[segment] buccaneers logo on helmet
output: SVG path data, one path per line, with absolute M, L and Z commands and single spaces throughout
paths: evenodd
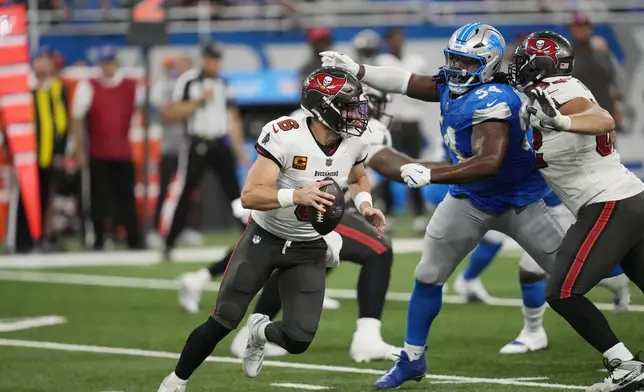
M 309 79 L 307 89 L 311 89 L 316 90 L 329 95 L 334 95 L 341 91 L 348 79 L 344 78 L 339 78 L 331 75 L 325 74 L 318 74 Z
M 529 55 L 550 57 L 556 65 L 558 62 L 558 57 L 559 49 L 556 43 L 550 39 L 538 38 L 528 38 L 526 48 Z

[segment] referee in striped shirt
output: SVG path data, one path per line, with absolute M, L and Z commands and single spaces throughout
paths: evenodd
M 210 168 L 217 174 L 226 195 L 230 202 L 240 197 L 240 189 L 236 172 L 236 162 L 239 161 L 248 167 L 249 162 L 245 154 L 242 124 L 237 108 L 231 103 L 226 83 L 219 75 L 221 64 L 221 49 L 214 43 L 208 43 L 202 47 L 202 57 L 203 63 L 201 69 L 191 69 L 179 76 L 174 87 L 171 103 L 162 109 L 162 115 L 166 121 L 184 121 L 188 142 L 180 149 L 177 175 L 177 179 L 181 192 L 173 216 L 170 230 L 166 238 L 164 254 L 168 259 L 178 236 L 184 228 L 191 194 L 200 183 L 206 169 Z

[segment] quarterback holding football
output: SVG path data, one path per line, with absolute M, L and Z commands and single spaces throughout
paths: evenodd
M 372 206 L 371 187 L 365 167 L 369 145 L 359 137 L 366 131 L 369 118 L 367 101 L 360 81 L 346 70 L 334 67 L 323 67 L 310 74 L 303 83 L 301 105 L 306 113 L 297 117 L 282 117 L 265 125 L 256 145 L 259 156 L 249 171 L 241 196 L 243 208 L 252 209 L 251 220 L 241 237 L 231 258 L 219 292 L 215 308 L 208 319 L 194 330 L 188 338 L 175 370 L 162 382 L 158 392 L 183 392 L 188 379 L 225 336 L 238 327 L 252 299 L 268 280 L 274 270 L 278 271 L 283 311 L 282 321 L 271 322 L 267 315 L 253 314 L 248 319 L 249 339 L 242 361 L 243 372 L 253 378 L 261 371 L 267 342 L 275 343 L 290 353 L 304 353 L 310 345 L 318 328 L 324 296 L 327 264 L 327 243 L 309 222 L 309 206 L 329 218 L 334 218 L 326 209 L 334 207 L 334 196 L 320 190 L 334 182 L 323 178 L 330 177 L 341 187 L 348 186 L 353 200 L 363 217 L 382 235 L 386 224 L 384 214 Z

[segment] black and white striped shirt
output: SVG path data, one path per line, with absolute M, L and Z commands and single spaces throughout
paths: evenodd
M 195 111 L 186 121 L 186 128 L 188 135 L 209 138 L 218 138 L 226 136 L 229 131 L 229 126 L 228 109 L 231 104 L 227 84 L 221 77 L 209 77 L 202 75 L 201 70 L 197 69 L 192 69 L 182 74 L 177 80 L 174 87 L 172 98 L 174 102 L 197 100 L 201 98 L 205 90 L 211 88 L 213 91 L 212 98 Z

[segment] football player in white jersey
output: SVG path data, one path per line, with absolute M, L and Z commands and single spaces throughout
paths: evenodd
M 324 296 L 327 245 L 308 220 L 308 206 L 324 212 L 326 207 L 332 205 L 333 196 L 321 191 L 320 187 L 332 183 L 321 179 L 331 176 L 341 187 L 348 186 L 355 204 L 365 219 L 382 235 L 386 224 L 383 213 L 372 206 L 369 181 L 363 162 L 367 159 L 368 145 L 359 138 L 367 128 L 368 108 L 360 82 L 345 70 L 333 67 L 323 67 L 310 74 L 303 83 L 301 104 L 307 114 L 298 118 L 282 117 L 265 125 L 255 147 L 260 155 L 250 170 L 242 191 L 242 207 L 252 210 L 252 218 L 237 245 L 221 285 L 215 308 L 208 319 L 189 335 L 175 370 L 160 384 L 158 392 L 184 392 L 189 377 L 212 352 L 217 344 L 240 324 L 252 299 L 268 280 L 274 270 L 278 270 L 283 312 L 282 322 L 271 322 L 266 315 L 254 314 L 247 319 L 250 332 L 241 368 L 248 377 L 255 377 L 261 371 L 267 340 L 292 353 L 302 353 L 307 350 L 317 331 Z
M 357 287 L 358 313 L 356 328 L 350 347 L 350 357 L 357 362 L 366 362 L 378 360 L 393 360 L 400 349 L 385 342 L 381 335 L 381 319 L 390 278 L 393 255 L 391 240 L 388 235 L 378 236 L 377 230 L 363 219 L 355 206 L 349 204 L 335 232 L 341 236 L 343 246 L 337 252 L 340 260 L 352 262 L 361 265 Z M 391 136 L 389 130 L 379 119 L 389 120 L 385 108 L 389 101 L 388 96 L 377 90 L 363 85 L 365 95 L 368 100 L 370 118 L 368 124 L 368 129 L 361 137 L 362 141 L 370 145 L 365 165 L 375 167 L 376 171 L 390 172 L 401 181 L 399 169 L 400 164 L 414 162 L 411 158 L 404 156 L 404 161 L 397 166 L 388 164 L 400 154 L 391 149 Z M 206 284 L 214 277 L 223 274 L 231 255 L 227 255 L 224 259 L 215 262 L 207 268 L 185 274 L 180 278 L 181 286 L 179 300 L 183 309 L 190 312 L 198 309 L 201 296 Z M 253 313 L 267 314 L 272 320 L 281 309 L 277 274 L 273 274 L 264 288 L 255 306 Z M 249 332 L 248 327 L 241 327 L 231 343 L 231 353 L 237 357 L 243 357 Z M 232 207 L 236 217 L 245 223 L 249 220 L 250 210 L 244 209 L 240 202 Z M 269 342 L 266 346 L 266 357 L 287 355 L 287 351 Z M 299 118 L 307 116 L 301 108 L 288 115 L 292 118 Z M 335 245 L 332 241 L 327 241 L 330 253 Z M 333 271 L 329 267 L 326 272 Z
M 510 72 L 517 86 L 525 91 L 533 102 L 525 108 L 534 131 L 533 139 L 537 165 L 550 186 L 577 219 L 567 232 L 560 247 L 546 290 L 549 305 L 560 315 L 589 343 L 603 355 L 605 365 L 611 374 L 602 382 L 588 388 L 588 392 L 634 391 L 644 387 L 644 363 L 622 344 L 610 327 L 605 317 L 585 296 L 613 267 L 620 263 L 626 275 L 644 292 L 644 183 L 622 165 L 618 154 L 612 144 L 614 121 L 610 114 L 597 105 L 591 92 L 578 80 L 571 76 L 574 63 L 574 52 L 569 42 L 558 33 L 543 31 L 533 33 L 526 37 L 514 52 Z

